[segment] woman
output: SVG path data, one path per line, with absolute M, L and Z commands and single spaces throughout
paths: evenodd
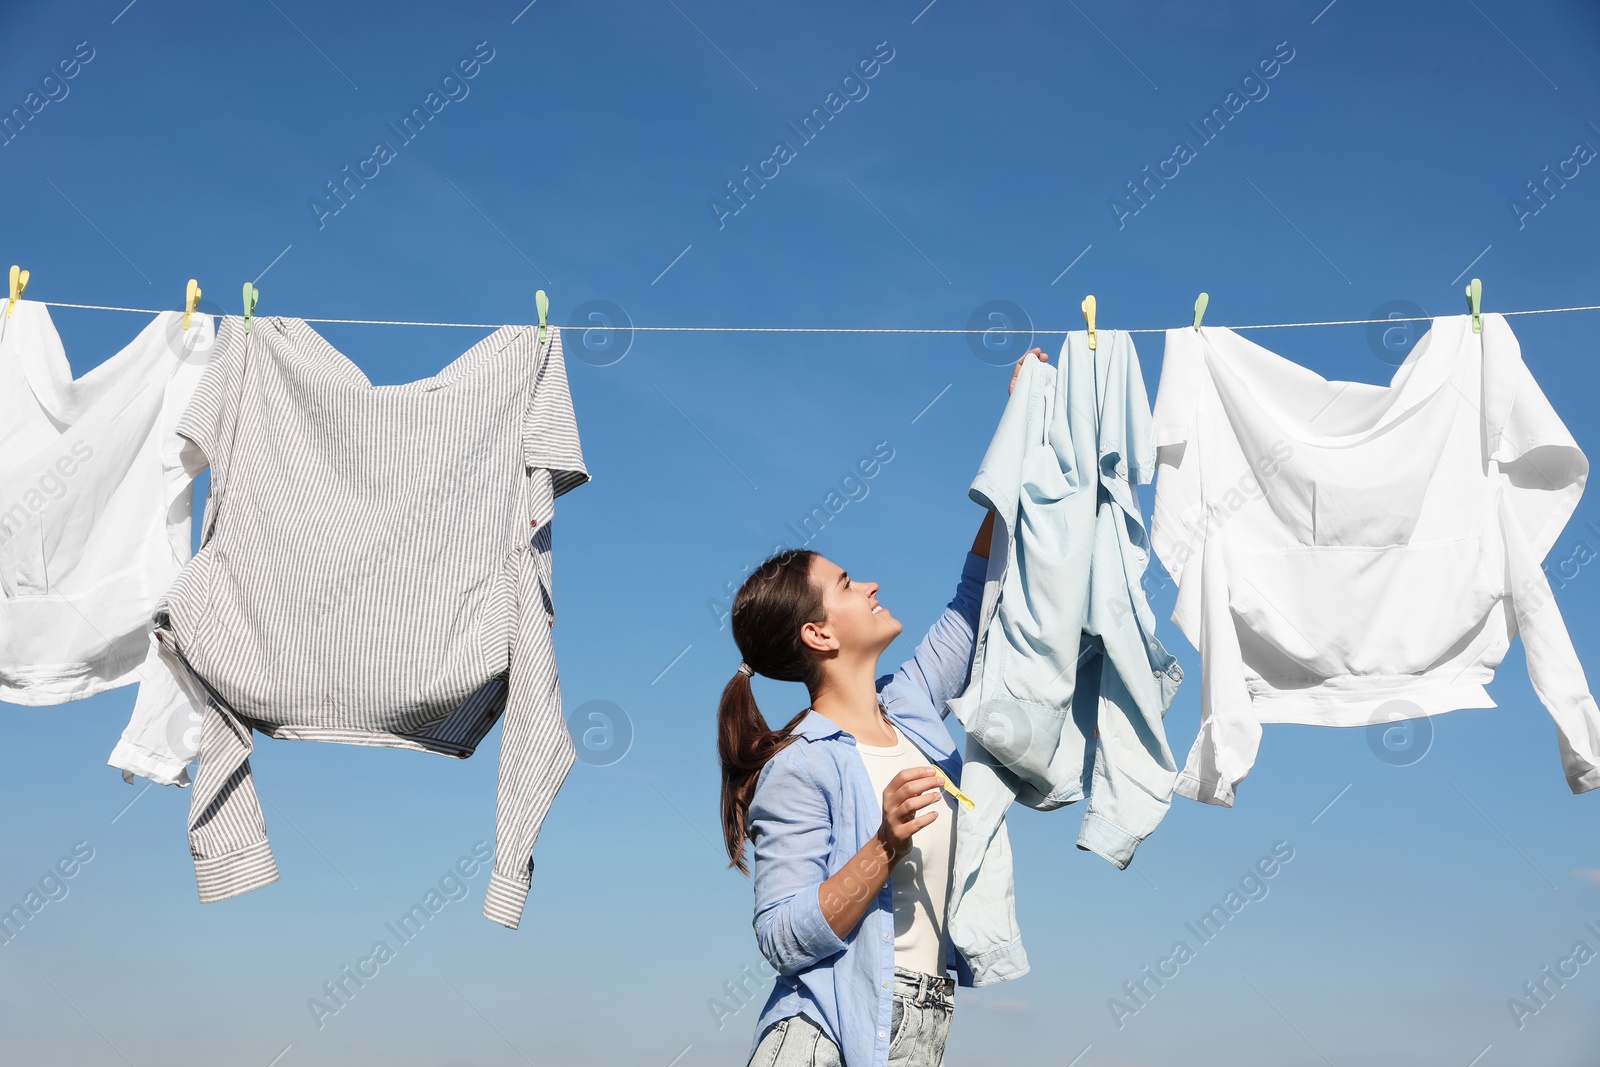
M 968 680 L 993 515 L 985 517 L 966 559 L 956 596 L 898 672 L 875 680 L 877 658 L 903 627 L 877 599 L 878 583 L 854 580 L 836 564 L 809 550 L 786 550 L 766 560 L 742 585 L 732 605 L 731 630 L 743 661 L 722 694 L 718 718 L 724 836 L 732 865 L 749 874 L 743 854 L 747 838 L 754 846 L 755 929 L 762 953 L 780 974 L 757 1025 L 750 1067 L 937 1067 L 941 1062 L 954 1004 L 951 968 L 970 985 L 968 962 L 950 945 L 946 926 L 956 807 L 940 776 L 958 784 L 961 762 L 942 717 Z M 806 684 L 812 705 L 772 732 L 754 702 L 750 674 Z

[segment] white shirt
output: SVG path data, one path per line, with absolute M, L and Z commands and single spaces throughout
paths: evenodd
M 890 872 L 895 932 L 894 965 L 937 976 L 946 975 L 947 925 L 946 920 L 956 817 L 955 800 L 949 793 L 940 788 L 940 801 L 918 812 L 939 811 L 937 819 L 913 833 L 911 847 Z M 875 792 L 880 798 L 894 776 L 904 769 L 928 766 L 931 762 L 889 722 L 884 723 L 895 735 L 895 744 L 885 747 L 867 745 L 855 740 Z
M 1539 564 L 1578 504 L 1588 469 L 1585 457 L 1536 383 L 1503 316 L 1485 314 L 1478 334 L 1467 316 L 1437 318 L 1386 386 L 1327 380 L 1223 327 L 1169 329 L 1154 419 L 1159 458 L 1151 542 L 1179 587 L 1173 620 L 1202 653 L 1202 727 L 1175 790 L 1194 799 L 1227 806 L 1255 759 L 1263 722 L 1355 726 L 1494 704 L 1485 689 L 1515 633 L 1522 632 L 1530 681 L 1556 723 L 1564 772 L 1574 793 L 1600 787 L 1600 715 Z
M 0 700 L 27 705 L 57 705 L 141 680 L 135 715 L 154 724 L 158 734 L 186 735 L 191 703 L 150 638 L 152 607 L 190 557 L 191 472 L 179 460 L 180 441 L 173 431 L 212 350 L 215 328 L 210 316 L 195 314 L 185 331 L 178 312 L 159 313 L 123 350 L 75 380 L 45 304 L 22 300 L 7 317 L 0 303 L 0 618 Z M 181 782 L 184 762 L 163 767 L 160 781 Z M 141 768 L 138 752 L 129 751 L 119 766 Z

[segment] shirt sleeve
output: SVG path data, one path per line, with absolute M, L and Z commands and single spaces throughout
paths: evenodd
M 522 429 L 524 451 L 528 468 L 549 471 L 549 497 L 551 501 L 590 479 L 584 461 L 564 363 L 560 331 L 550 326 L 549 345 L 530 404 L 525 414 Z M 536 515 L 542 525 L 548 516 Z
M 551 531 L 546 526 L 519 559 L 519 630 L 512 652 L 502 730 L 496 801 L 496 850 L 483 910 L 484 917 L 512 929 L 517 929 L 530 885 L 533 865 L 531 855 L 540 828 L 558 790 L 577 758 L 566 728 L 550 630 L 553 614 L 546 579 Z
M 948 714 L 948 700 L 959 695 L 966 685 L 976 642 L 976 630 L 988 559 L 968 551 L 955 595 L 918 644 L 912 656 L 893 673 L 879 680 L 880 695 L 886 707 L 893 703 L 905 710 L 913 709 L 942 718 Z
M 754 846 L 753 882 L 755 895 L 754 928 L 761 953 L 781 974 L 792 975 L 844 949 L 848 943 L 834 932 L 824 917 L 821 904 L 822 883 L 829 877 L 827 862 L 833 846 L 833 828 L 827 798 L 819 784 L 788 751 L 780 752 L 761 772 L 750 808 L 747 829 Z M 804 739 L 796 739 L 790 746 L 808 744 Z
M 1519 344 L 1502 315 L 1483 315 L 1485 351 L 1482 406 L 1485 458 L 1496 462 L 1506 478 L 1507 504 L 1525 535 L 1528 550 L 1535 561 L 1543 561 L 1577 508 L 1587 477 L 1589 463 L 1522 358 Z
M 551 521 L 556 497 L 590 479 L 582 458 L 560 346 L 560 331 L 550 328 L 549 343 L 522 427 L 526 480 L 525 510 L 531 540 L 518 557 L 519 630 L 512 654 L 502 731 L 496 807 L 496 850 L 483 912 L 484 916 L 513 930 L 518 927 L 531 881 L 533 846 L 548 810 L 577 757 L 565 725 L 551 631 L 553 617 Z
M 124 780 L 131 783 L 135 774 L 159 784 L 185 786 L 190 783 L 187 767 L 199 751 L 205 694 L 180 662 L 151 633 L 131 718 L 107 762 L 122 771 Z
M 1263 730 L 1254 712 L 1245 678 L 1244 663 L 1228 595 L 1228 577 L 1224 558 L 1216 544 L 1203 547 L 1198 574 L 1179 590 L 1179 596 L 1198 600 L 1198 647 L 1202 663 L 1200 728 L 1185 765 L 1175 781 L 1174 792 L 1194 800 L 1231 808 L 1237 785 L 1246 777 L 1256 758 Z
M 1572 793 L 1582 793 L 1600 787 L 1600 708 L 1591 694 L 1583 670 L 1534 547 L 1530 543 L 1510 503 L 1503 495 L 1498 510 L 1505 547 L 1506 579 L 1515 619 L 1524 645 L 1528 678 L 1555 723 L 1563 772 Z

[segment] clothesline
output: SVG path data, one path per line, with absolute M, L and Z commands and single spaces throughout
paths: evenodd
M 1072 330 L 1035 328 L 1027 329 L 877 328 L 857 327 L 757 327 L 735 326 L 612 326 L 564 327 L 568 329 L 615 329 L 642 332 L 898 334 L 971 335 L 1016 334 L 1028 335 L 1066 333 Z M 1439 316 L 1420 316 L 1376 319 L 1236 325 L 1227 329 L 1242 330 L 1381 324 L 1423 321 L 1430 321 Z M 318 318 L 303 318 L 306 323 L 446 327 L 496 329 L 508 324 Z M 169 309 L 148 309 L 40 301 L 49 307 L 128 312 L 153 315 Z M 1600 305 L 1498 312 L 1506 316 L 1561 313 L 1600 310 Z M 1142 328 L 1122 331 L 1129 333 L 1164 333 L 1167 328 Z

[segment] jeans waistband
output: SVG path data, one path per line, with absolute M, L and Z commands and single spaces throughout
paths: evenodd
M 896 966 L 894 970 L 894 993 L 908 996 L 916 1006 L 935 1006 L 953 1008 L 954 1000 L 955 981 L 951 977 L 933 975 Z

